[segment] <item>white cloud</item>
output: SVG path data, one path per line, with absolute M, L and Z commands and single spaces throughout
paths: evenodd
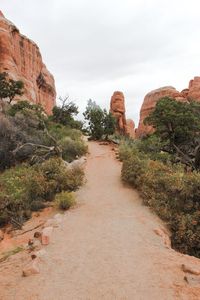
M 189 80 L 200 72 L 200 40 L 198 36 L 198 31 L 200 27 L 200 5 L 198 0 L 172 0 L 165 1 L 155 0 L 95 0 L 23 0 L 13 1 L 1 0 L 1 8 L 6 17 L 14 22 L 21 31 L 38 43 L 47 66 L 55 76 L 58 95 L 64 95 L 68 93 L 72 99 L 76 100 L 81 110 L 85 107 L 87 100 L 91 98 L 103 106 L 109 107 L 110 98 L 114 90 L 122 90 L 126 96 L 127 116 L 133 118 L 137 123 L 140 109 L 145 94 L 152 89 L 171 84 L 180 90 L 187 87 Z

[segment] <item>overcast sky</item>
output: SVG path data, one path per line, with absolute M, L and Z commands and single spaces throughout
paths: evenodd
M 56 81 L 57 94 L 63 96 L 67 94 L 77 103 L 81 111 L 83 111 L 89 98 L 95 101 L 103 107 L 109 108 L 110 98 L 114 90 L 121 90 L 125 93 L 127 117 L 138 121 L 140 107 L 147 92 L 162 86 L 171 85 L 180 90 L 187 87 L 189 80 L 196 76 L 200 75 L 200 0 L 182 0 L 79 0 L 0 0 L 0 8 L 6 17 L 12 21 L 20 30 L 24 34 L 35 41 L 40 48 L 45 63 L 54 76 Z

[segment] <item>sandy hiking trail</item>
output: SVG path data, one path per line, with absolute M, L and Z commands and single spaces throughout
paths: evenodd
M 162 223 L 147 207 L 143 206 L 137 192 L 130 188 L 123 185 L 120 179 L 121 163 L 117 161 L 110 146 L 101 146 L 97 143 L 89 142 L 89 149 L 90 153 L 86 166 L 86 173 L 87 183 L 77 192 L 78 206 L 66 213 L 61 227 L 54 229 L 52 241 L 46 248 L 48 255 L 46 262 L 42 264 L 40 274 L 24 278 L 21 275 L 21 269 L 18 261 L 15 268 L 5 264 L 1 271 L 0 280 L 2 280 L 0 296 L 0 300 L 96 300 L 100 299 L 111 300 L 149 300 L 200 299 L 200 286 L 190 286 L 184 279 L 185 275 L 181 269 L 181 264 L 187 261 L 200 265 L 200 260 L 195 258 L 180 254 L 167 247 L 161 237 L 155 234 L 154 229 L 165 227 Z

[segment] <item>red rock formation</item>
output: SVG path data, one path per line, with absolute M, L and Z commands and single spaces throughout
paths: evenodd
M 189 100 L 191 100 L 200 101 L 200 77 L 194 77 L 194 79 L 192 80 L 190 80 L 189 85 L 188 95 L 187 96 Z
M 127 123 L 126 126 L 126 132 L 129 137 L 134 139 L 136 135 L 135 134 L 135 124 L 133 120 L 129 119 L 127 119 L 126 122 Z
M 111 98 L 110 107 L 110 111 L 116 119 L 117 121 L 117 129 L 118 133 L 123 134 L 127 133 L 126 132 L 126 125 L 125 108 L 125 101 L 123 93 L 119 91 L 115 91 L 113 94 L 113 96 Z
M 140 114 L 140 119 L 138 128 L 136 131 L 136 137 L 141 137 L 145 135 L 153 132 L 153 128 L 150 126 L 145 126 L 143 122 L 144 120 L 149 114 L 152 111 L 156 104 L 159 99 L 166 96 L 171 97 L 177 100 L 182 102 L 185 101 L 192 101 L 190 100 L 199 101 L 200 103 L 200 77 L 196 76 L 193 80 L 190 80 L 188 88 L 183 90 L 179 93 L 175 88 L 171 87 L 165 87 L 154 90 L 147 94 L 144 99 L 141 109 Z
M 187 90 L 182 91 L 182 93 L 179 93 L 174 87 L 168 86 L 167 87 L 163 87 L 152 91 L 147 94 L 144 99 L 140 112 L 140 118 L 139 125 L 136 131 L 136 137 L 141 137 L 145 135 L 153 132 L 153 128 L 151 126 L 147 126 L 143 124 L 144 119 L 148 116 L 155 106 L 157 102 L 160 98 L 168 96 L 174 98 L 178 101 L 186 101 L 185 97 L 186 91 Z
M 135 138 L 135 125 L 134 121 L 130 119 L 126 120 L 125 111 L 125 100 L 124 95 L 123 93 L 119 91 L 115 91 L 112 96 L 111 98 L 110 105 L 110 111 L 116 119 L 117 121 L 117 131 L 118 133 L 127 135 L 132 138 Z
M 44 108 L 47 113 L 50 114 L 55 103 L 56 94 L 55 87 L 54 78 L 47 69 L 43 62 L 38 46 L 32 41 L 20 33 L 16 26 L 5 18 L 0 10 L 0 72 L 7 72 L 12 79 L 17 80 L 23 80 L 25 87 L 25 92 L 23 96 L 18 98 L 22 99 L 27 100 L 33 103 L 40 103 Z

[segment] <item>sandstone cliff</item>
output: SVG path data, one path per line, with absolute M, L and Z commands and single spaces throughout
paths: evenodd
M 47 114 L 51 114 L 52 109 L 55 104 L 56 95 L 54 79 L 50 72 L 47 69 L 42 60 L 41 54 L 39 49 L 37 45 L 32 41 L 26 37 L 21 34 L 16 26 L 5 18 L 2 12 L 0 10 L 0 72 L 7 72 L 12 79 L 16 80 L 20 80 L 24 82 L 25 88 L 25 92 L 23 96 L 18 98 L 29 101 L 36 104 L 41 104 L 44 108 Z

